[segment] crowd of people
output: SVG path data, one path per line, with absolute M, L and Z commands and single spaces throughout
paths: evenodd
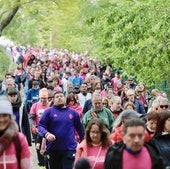
M 129 76 L 126 82 L 122 77 L 120 69 L 113 71 L 112 67 L 108 65 L 103 65 L 96 59 L 92 59 L 87 52 L 80 54 L 66 50 L 56 49 L 49 50 L 44 48 L 39 48 L 15 46 L 5 48 L 13 58 L 17 65 L 17 69 L 8 71 L 0 82 L 0 95 L 4 98 L 0 100 L 0 168 L 4 165 L 7 169 L 13 166 L 13 168 L 28 169 L 31 167 L 31 155 L 28 147 L 35 145 L 37 156 L 38 165 L 42 168 L 51 169 L 86 169 L 126 169 L 164 169 L 170 167 L 170 104 L 166 92 L 155 89 L 149 91 L 145 83 L 141 82 L 136 82 L 133 76 Z M 8 141 L 4 143 L 4 139 L 11 125 L 15 126 L 17 134 L 13 134 Z M 19 134 L 21 154 L 18 161 L 18 154 L 15 148 L 15 136 Z M 8 153 L 15 156 L 9 161 Z M 29 163 L 27 166 L 23 164 Z

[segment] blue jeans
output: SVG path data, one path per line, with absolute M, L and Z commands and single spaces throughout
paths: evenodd
M 73 164 L 75 159 L 75 152 L 77 151 L 73 150 L 47 150 L 48 159 L 48 163 L 49 169 L 71 169 L 73 168 Z

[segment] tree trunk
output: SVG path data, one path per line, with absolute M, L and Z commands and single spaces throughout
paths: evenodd
M 19 5 L 15 7 L 11 10 L 13 11 L 10 11 L 6 18 L 0 23 L 0 36 L 2 36 L 2 33 L 4 29 L 9 25 L 7 24 L 11 24 L 10 23 L 14 17 L 17 12 L 19 8 Z

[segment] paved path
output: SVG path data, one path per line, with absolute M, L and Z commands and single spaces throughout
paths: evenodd
M 37 159 L 37 155 L 35 149 L 35 147 L 34 142 L 33 144 L 30 148 L 32 156 L 32 160 L 33 168 L 31 169 L 40 169 L 40 168 L 37 163 L 38 163 Z

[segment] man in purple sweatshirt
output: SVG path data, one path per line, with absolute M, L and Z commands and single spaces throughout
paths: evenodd
M 51 169 L 72 169 L 74 161 L 76 148 L 77 146 L 77 142 L 75 136 L 75 134 L 76 130 L 80 138 L 80 141 L 82 141 L 84 137 L 84 132 L 78 113 L 74 110 L 66 106 L 66 99 L 63 93 L 59 91 L 55 93 L 54 98 L 54 105 L 46 110 L 44 112 L 39 122 L 38 127 L 39 134 L 47 140 L 46 147 L 46 152 L 48 157 L 48 164 L 50 168 Z

